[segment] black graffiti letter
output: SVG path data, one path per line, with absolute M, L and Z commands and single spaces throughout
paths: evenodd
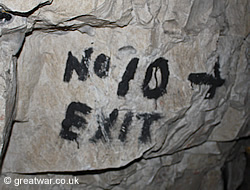
M 122 96 L 124 97 L 127 93 L 129 89 L 129 81 L 133 79 L 134 79 L 134 77 L 137 67 L 139 60 L 138 58 L 133 58 L 129 63 L 126 68 L 125 72 L 122 77 L 122 81 L 119 83 L 117 93 L 118 96 Z
M 221 86 L 224 84 L 225 80 L 220 77 L 220 72 L 219 70 L 220 66 L 218 62 L 216 62 L 214 68 L 214 76 L 210 74 L 204 73 L 192 73 L 188 76 L 188 80 L 191 82 L 191 86 L 193 86 L 193 84 L 200 85 L 209 85 L 211 86 L 209 90 L 208 90 L 206 94 L 205 99 L 211 99 L 214 97 L 216 90 L 216 88 Z
M 125 114 L 125 118 L 122 124 L 120 131 L 119 137 L 120 141 L 125 142 L 128 131 L 128 127 L 130 126 L 132 122 L 133 114 L 132 112 L 129 112 Z
M 225 79 L 222 79 L 220 76 L 220 69 L 219 71 L 220 66 L 218 62 L 216 62 L 214 68 L 214 74 L 215 76 L 212 81 L 212 86 L 208 91 L 205 97 L 205 99 L 212 99 L 214 97 L 216 90 L 216 88 L 221 86 L 225 83 Z
M 111 134 L 110 130 L 113 126 L 117 119 L 118 115 L 118 110 L 116 109 L 115 108 L 109 116 L 109 118 L 105 118 L 105 117 L 102 113 L 102 115 L 98 117 L 98 125 L 99 123 L 98 129 L 95 134 L 91 139 L 89 139 L 90 142 L 95 143 L 99 140 L 101 139 L 104 142 L 108 142 L 111 138 Z
M 159 113 L 155 113 L 149 114 L 150 113 L 146 113 L 142 114 L 138 114 L 137 117 L 139 119 L 141 119 L 141 117 L 144 121 L 142 130 L 141 135 L 139 138 L 139 140 L 143 143 L 147 143 L 148 141 L 151 142 L 150 127 L 154 121 L 156 121 L 162 118 L 160 114 Z
M 109 69 L 110 63 L 110 57 L 107 56 L 103 54 L 100 54 L 96 59 L 94 63 L 94 71 L 97 76 L 101 78 L 104 78 L 108 76 Z
M 65 82 L 69 82 L 72 77 L 73 71 L 74 70 L 76 71 L 79 80 L 84 81 L 87 79 L 89 71 L 88 72 L 89 63 L 91 56 L 92 52 L 93 54 L 93 50 L 94 49 L 90 48 L 86 50 L 85 51 L 85 56 L 82 57 L 81 63 L 79 63 L 78 59 L 72 55 L 71 51 L 69 51 L 68 56 L 68 58 L 66 64 L 65 72 L 63 81 Z
M 83 104 L 79 102 L 72 102 L 68 107 L 66 113 L 66 117 L 62 122 L 62 129 L 60 133 L 61 138 L 72 141 L 77 141 L 77 133 L 73 132 L 72 129 L 73 126 L 77 128 L 77 129 L 81 128 L 85 128 L 87 123 L 86 119 L 81 115 L 86 115 L 90 113 L 91 112 L 91 108 L 85 104 Z
M 168 82 L 170 71 L 169 73 L 168 64 L 168 60 L 165 59 L 161 57 L 161 58 L 156 59 L 152 64 L 151 63 L 147 69 L 144 81 L 143 82 L 142 88 L 144 97 L 146 97 L 150 99 L 157 99 L 165 93 L 166 93 L 166 89 Z M 156 83 L 156 87 L 153 89 L 152 90 L 149 86 L 149 82 L 150 82 L 152 78 L 153 68 L 155 68 L 154 76 Z M 158 69 L 160 69 L 161 75 L 161 82 L 159 86 L 158 87 L 157 74 Z

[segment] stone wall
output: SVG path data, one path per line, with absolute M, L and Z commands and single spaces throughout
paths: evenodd
M 0 34 L 1 50 L 0 85 L 1 181 L 11 176 L 12 183 L 8 185 L 1 183 L 1 189 L 31 189 L 179 189 L 205 190 L 216 189 L 232 189 L 243 188 L 244 170 L 248 162 L 246 148 L 250 146 L 249 111 L 250 106 L 249 95 L 249 40 L 249 2 L 245 0 L 216 1 L 194 0 L 131 0 L 81 0 L 70 1 L 62 0 L 32 1 L 0 0 Z M 45 178 L 53 180 L 60 178 L 67 180 L 76 177 L 80 184 L 71 185 L 14 183 L 16 179 L 26 179 L 31 183 L 34 178 Z

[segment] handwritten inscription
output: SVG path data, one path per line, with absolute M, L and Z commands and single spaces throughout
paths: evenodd
M 143 96 L 149 99 L 154 99 L 156 100 L 167 92 L 166 88 L 168 84 L 170 74 L 168 64 L 168 60 L 162 57 L 160 57 L 150 64 L 146 70 L 145 77 L 141 87 Z M 78 134 L 72 130 L 74 126 L 78 131 L 80 128 L 85 129 L 87 124 L 85 116 L 91 113 L 92 108 L 85 104 L 78 102 L 72 102 L 67 109 L 65 118 L 62 123 L 62 129 L 60 133 L 61 138 L 68 140 L 77 142 Z M 143 121 L 143 125 L 141 129 L 141 134 L 138 138 L 139 142 L 144 143 L 151 142 L 151 125 L 162 118 L 162 114 L 153 112 L 151 113 L 133 113 L 132 111 L 128 111 L 125 115 L 120 129 L 118 139 L 125 144 L 127 138 L 127 134 L 131 131 L 130 126 L 132 125 L 134 118 Z M 84 81 L 89 77 L 89 67 L 91 56 L 94 49 L 90 48 L 84 51 L 85 54 L 82 58 L 81 63 L 69 51 L 63 82 L 69 82 L 72 77 L 73 71 L 75 70 L 79 80 Z M 112 131 L 119 116 L 119 109 L 115 109 L 107 116 L 103 113 L 97 116 L 97 121 L 98 125 L 95 134 L 88 140 L 92 143 L 97 143 L 101 141 L 105 143 L 112 141 Z M 217 61 L 214 67 L 214 75 L 205 73 L 192 73 L 188 76 L 188 80 L 193 84 L 200 85 L 209 85 L 210 87 L 206 94 L 205 99 L 211 99 L 215 96 L 216 89 L 224 84 L 225 80 L 221 78 L 219 68 L 221 67 Z M 139 58 L 135 57 L 130 60 L 123 75 L 121 80 L 118 85 L 117 92 L 117 96 L 125 97 L 129 90 L 129 82 L 134 79 L 139 62 Z M 97 76 L 102 79 L 108 76 L 110 64 L 110 58 L 104 54 L 100 54 L 96 59 L 94 63 L 94 71 Z M 153 79 L 155 82 L 155 87 L 151 87 L 150 83 Z M 160 79 L 157 78 L 160 74 Z
M 137 67 L 139 60 L 138 58 L 133 58 L 129 63 L 127 66 L 125 71 L 122 77 L 122 80 L 118 85 L 117 95 L 119 96 L 123 96 L 124 97 L 127 93 L 129 89 L 129 81 L 133 79 L 134 79 L 134 77 Z
M 126 113 L 121 127 L 119 137 L 117 138 L 119 138 L 121 142 L 125 142 L 127 136 L 128 130 L 129 132 L 129 127 L 132 123 L 133 119 L 133 115 L 134 115 L 131 111 L 127 113 Z
M 214 68 L 214 77 L 212 74 L 202 73 L 192 73 L 188 76 L 188 80 L 190 81 L 192 86 L 194 85 L 192 84 L 201 85 L 209 85 L 210 87 L 206 94 L 205 99 L 211 99 L 214 97 L 216 90 L 216 88 L 221 86 L 224 84 L 225 80 L 220 77 L 220 72 L 219 70 L 220 66 L 218 62 L 216 62 Z
M 165 93 L 166 93 L 166 89 L 168 82 L 169 74 L 168 64 L 168 60 L 165 59 L 161 57 L 162 58 L 159 58 L 149 65 L 146 72 L 145 79 L 144 79 L 142 88 L 144 97 L 146 97 L 150 99 L 157 99 Z M 150 88 L 149 85 L 150 80 L 152 79 L 153 71 L 154 67 L 155 69 L 154 76 L 156 83 L 156 87 L 153 89 Z M 158 69 L 160 69 L 161 77 L 161 82 L 158 87 L 157 73 Z
M 84 116 L 91 113 L 92 108 L 85 104 L 78 102 L 72 102 L 68 107 L 66 113 L 66 117 L 62 123 L 62 129 L 60 133 L 61 138 L 68 140 L 77 142 L 78 134 L 72 130 L 74 126 L 78 131 L 80 128 L 85 129 L 88 123 Z M 109 117 L 105 117 L 103 113 L 97 117 L 98 128 L 93 137 L 88 140 L 92 143 L 97 143 L 100 139 L 104 143 L 110 142 L 112 140 L 111 131 L 117 120 L 119 113 L 118 109 L 114 109 L 109 115 Z M 154 121 L 161 119 L 163 117 L 158 113 L 141 113 L 136 115 L 137 120 L 143 120 L 143 124 L 141 134 L 139 141 L 143 143 L 151 142 L 150 128 Z M 125 114 L 123 122 L 121 126 L 119 137 L 118 137 L 121 142 L 125 142 L 127 134 L 129 130 L 129 126 L 132 124 L 134 114 L 130 111 Z
M 144 114 L 138 114 L 137 117 L 139 119 L 143 118 L 142 119 L 144 120 L 141 136 L 139 138 L 140 141 L 144 143 L 151 142 L 150 127 L 154 121 L 156 121 L 162 118 L 160 114 L 158 113 L 150 113 L 152 114 L 146 113 L 142 113 Z
M 86 126 L 87 122 L 83 115 L 86 115 L 90 113 L 91 112 L 91 108 L 85 104 L 83 104 L 79 102 L 72 102 L 68 107 L 66 112 L 66 116 L 65 118 L 62 122 L 62 129 L 60 133 L 60 136 L 64 139 L 73 141 L 77 141 L 77 133 L 76 133 L 72 131 L 72 127 L 76 127 L 77 129 L 82 128 L 84 129 Z
M 93 54 L 93 50 L 94 49 L 90 48 L 86 50 L 85 51 L 85 56 L 82 57 L 81 63 L 79 62 L 77 58 L 73 56 L 71 52 L 68 53 L 68 58 L 66 64 L 65 72 L 64 77 L 64 82 L 69 82 L 72 77 L 73 71 L 75 70 L 78 76 L 78 79 L 82 81 L 86 81 L 89 74 L 89 69 L 88 71 L 90 59 L 91 57 L 92 52 Z
M 114 109 L 107 119 L 104 115 L 105 114 L 103 114 L 97 118 L 98 124 L 99 124 L 98 129 L 95 134 L 90 140 L 90 142 L 94 142 L 95 143 L 99 140 L 101 139 L 104 142 L 109 142 L 107 141 L 111 140 L 111 131 L 110 131 L 117 119 L 118 115 L 118 110 L 116 109 Z
M 94 63 L 94 71 L 97 76 L 101 78 L 104 78 L 108 76 L 109 69 L 110 65 L 110 57 L 107 56 L 103 54 L 100 54 L 96 59 Z
M 142 89 L 143 95 L 149 99 L 157 99 L 163 95 L 166 91 L 167 86 L 170 73 L 168 67 L 168 60 L 164 59 L 165 58 L 160 57 L 150 64 L 146 71 L 145 78 L 143 82 Z M 85 50 L 85 56 L 82 57 L 81 64 L 77 58 L 73 56 L 71 52 L 68 53 L 68 58 L 66 64 L 65 72 L 64 77 L 64 82 L 69 82 L 72 77 L 73 71 L 75 70 L 78 76 L 78 80 L 85 81 L 89 75 L 89 71 L 88 71 L 90 59 L 93 52 L 93 48 L 88 48 L 90 49 Z M 128 64 L 124 73 L 122 77 L 122 81 L 118 85 L 117 95 L 124 97 L 127 93 L 129 89 L 129 84 L 130 80 L 134 79 L 134 77 L 139 62 L 139 58 L 133 58 Z M 100 54 L 96 59 L 94 63 L 94 71 L 97 76 L 101 78 L 104 78 L 108 76 L 109 69 L 110 65 L 110 58 L 104 54 Z M 152 79 L 154 73 L 154 78 L 156 82 L 155 88 L 151 89 L 149 86 L 149 84 Z M 161 81 L 158 86 L 157 73 L 159 69 L 161 76 Z M 153 74 L 153 70 L 155 71 Z

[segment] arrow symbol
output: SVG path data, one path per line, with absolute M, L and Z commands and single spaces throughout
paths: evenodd
M 191 83 L 192 88 L 193 86 L 193 84 L 200 85 L 209 85 L 210 87 L 206 94 L 205 99 L 211 99 L 214 97 L 216 90 L 216 88 L 221 86 L 224 84 L 225 80 L 220 77 L 220 72 L 219 70 L 220 66 L 218 62 L 216 62 L 214 68 L 214 77 L 212 74 L 202 73 L 193 73 L 189 74 L 188 79 Z

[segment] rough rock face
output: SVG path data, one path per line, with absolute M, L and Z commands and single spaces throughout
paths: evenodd
M 244 170 L 248 162 L 245 149 L 250 146 L 249 139 L 250 132 L 249 125 L 250 104 L 249 97 L 249 45 L 250 41 L 249 32 L 249 4 L 247 0 L 218 1 L 192 0 L 158 0 L 114 0 L 90 1 L 42 0 L 32 1 L 0 0 L 0 27 L 1 34 L 0 101 L 0 113 L 2 182 L 6 177 L 32 179 L 36 178 L 67 179 L 76 176 L 80 184 L 71 185 L 25 184 L 18 184 L 21 189 L 173 189 L 243 189 Z M 14 180 L 11 185 L 1 184 L 0 189 L 15 189 Z
M 17 58 L 15 55 L 18 55 L 24 39 L 27 26 L 26 22 L 26 18 L 16 18 L 14 23 L 13 20 L 13 16 L 5 12 L 1 8 L 0 13 L 0 47 L 1 48 L 0 55 L 1 59 L 0 60 L 1 64 L 0 71 L 0 131 L 1 135 L 0 139 L 1 153 L 0 159 L 1 159 L 0 163 L 2 164 L 4 154 L 7 148 L 8 143 L 14 118 L 15 118 L 15 108 L 17 88 L 17 72 L 16 68 Z

